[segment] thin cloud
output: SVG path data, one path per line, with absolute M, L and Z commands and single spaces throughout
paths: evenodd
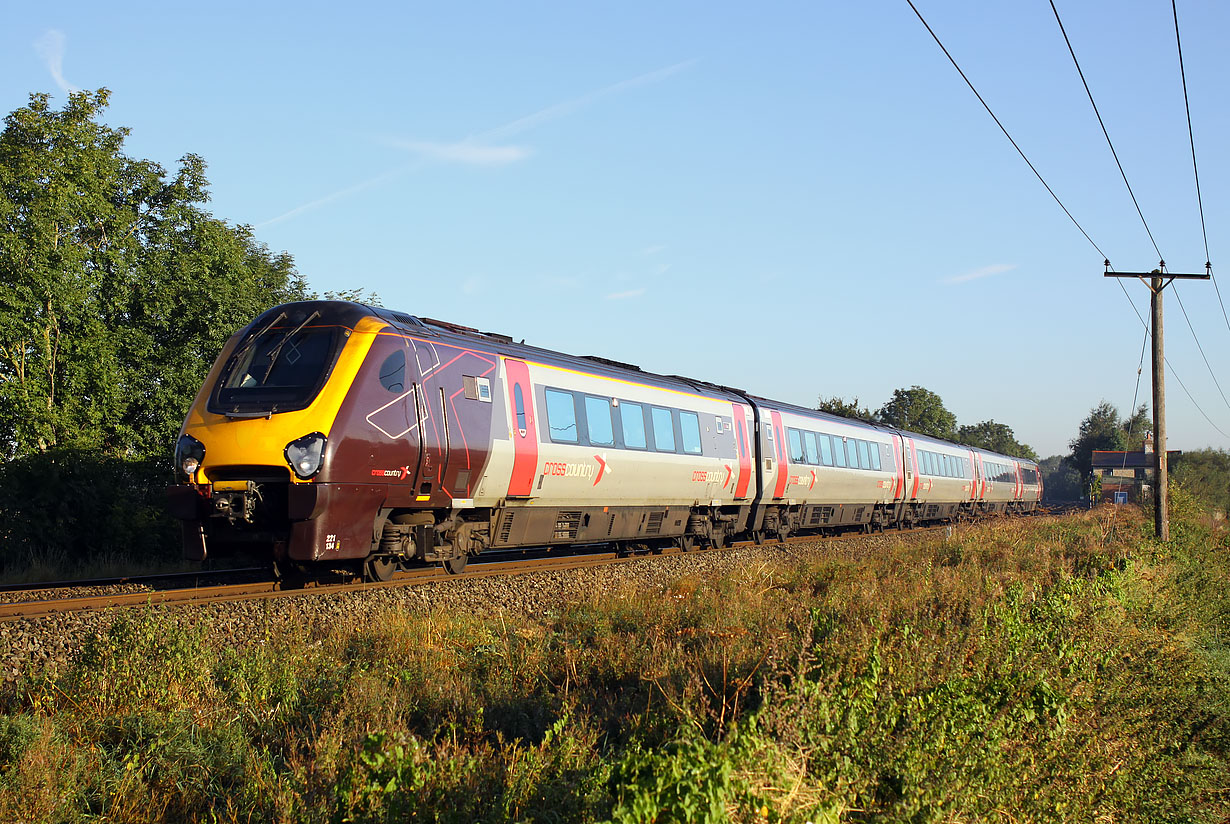
M 604 300 L 625 300 L 640 297 L 647 292 L 645 287 L 609 294 L 604 297 Z
M 523 132 L 546 122 L 569 114 L 606 96 L 659 81 L 685 70 L 697 63 L 695 58 L 612 84 L 574 99 L 550 106 L 454 144 L 419 144 L 424 145 L 468 145 L 478 147 Z M 272 225 L 358 192 L 379 185 L 423 166 L 426 159 L 419 159 L 414 163 L 396 168 L 377 176 L 313 200 L 256 225 L 256 229 Z
M 37 40 L 33 44 L 35 51 L 44 62 L 53 79 L 62 90 L 69 93 L 75 93 L 81 91 L 78 87 L 68 83 L 65 79 L 63 73 L 63 61 L 65 49 L 66 38 L 63 32 L 55 29 L 50 29 Z
M 663 244 L 654 244 L 643 250 L 642 254 L 646 256 L 652 256 L 665 251 L 667 247 Z
M 1014 264 L 993 264 L 970 272 L 943 279 L 941 282 L 950 285 L 963 283 L 999 274 L 1017 269 L 1019 267 Z
M 512 146 L 493 146 L 483 145 L 467 140 L 451 143 L 437 143 L 433 142 L 392 140 L 390 145 L 407 150 L 428 158 L 442 161 L 484 166 L 503 165 L 521 160 L 529 156 L 529 150 L 522 147 Z

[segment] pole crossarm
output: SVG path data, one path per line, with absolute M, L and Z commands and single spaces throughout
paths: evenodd
M 1147 272 L 1115 272 L 1110 270 L 1108 261 L 1106 261 L 1104 277 L 1136 278 L 1142 281 L 1155 293 L 1164 289 L 1177 279 L 1194 280 L 1211 280 L 1211 264 L 1206 263 L 1206 272 L 1202 274 L 1188 273 L 1173 273 L 1166 271 L 1164 261 L 1160 264 L 1162 268 Z M 1160 285 L 1155 285 L 1152 280 L 1164 280 Z

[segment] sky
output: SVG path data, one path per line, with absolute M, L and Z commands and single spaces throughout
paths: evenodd
M 1182 0 L 1177 4 L 1206 232 L 1202 231 L 1171 5 L 1160 0 L 1055 0 L 1062 21 L 1140 209 L 1124 184 L 1049 3 L 915 0 L 916 7 L 1072 218 L 1064 212 L 953 67 L 906 0 L 748 4 L 723 2 L 511 3 L 84 3 L 50 4 L 8 2 L 0 35 L 0 108 L 9 113 L 43 91 L 60 107 L 71 90 L 110 89 L 106 123 L 131 129 L 125 152 L 174 170 L 183 154 L 197 153 L 208 163 L 212 214 L 233 224 L 249 224 L 272 252 L 289 252 L 312 290 L 374 292 L 387 307 L 505 334 L 552 350 L 603 356 L 811 407 L 822 396 L 856 399 L 874 411 L 898 388 L 919 385 L 937 393 L 962 425 L 997 420 L 1044 456 L 1065 453 L 1083 418 L 1104 399 L 1125 414 L 1150 398 L 1146 286 L 1104 277 L 1104 255 L 1116 271 L 1151 271 L 1162 257 L 1172 273 L 1201 273 L 1208 258 L 1221 282 L 1178 282 L 1164 295 L 1169 448 L 1230 448 L 1230 327 L 1217 291 L 1230 301 L 1230 160 L 1223 137 L 1230 131 L 1230 3 Z

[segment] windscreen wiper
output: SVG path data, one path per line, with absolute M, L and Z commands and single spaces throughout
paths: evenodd
M 267 382 L 281 352 L 284 346 L 309 323 L 320 316 L 319 311 L 315 311 L 297 327 L 285 336 L 269 354 L 269 364 L 265 374 L 262 379 L 262 384 Z
M 278 316 L 267 324 L 258 332 L 250 337 L 246 343 L 231 356 L 232 363 L 238 363 L 240 358 L 255 344 L 255 342 L 275 325 L 286 317 L 286 312 L 281 312 Z

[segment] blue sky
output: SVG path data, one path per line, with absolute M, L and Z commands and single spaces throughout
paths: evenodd
M 68 89 L 112 89 L 108 123 L 131 128 L 127 152 L 168 166 L 190 151 L 208 161 L 214 215 L 251 226 L 273 251 L 288 251 L 314 290 L 370 289 L 389 307 L 504 333 L 544 347 L 632 362 L 651 370 L 700 377 L 802 405 L 835 394 L 878 408 L 896 388 L 919 384 L 938 393 L 961 423 L 1000 420 L 1044 455 L 1065 452 L 1083 416 L 1104 398 L 1127 412 L 1137 386 L 1144 330 L 1118 282 L 1102 277 L 1102 257 L 1055 204 L 903 1 L 872 3 L 619 3 L 323 4 L 9 3 L 0 37 L 0 105 L 6 113 L 47 91 L 61 104 Z M 1159 258 L 1128 195 L 1047 3 L 915 0 L 917 6 L 1037 169 L 1118 271 L 1150 270 Z M 1056 0 L 1069 36 L 1153 236 L 1172 272 L 1201 272 L 1205 259 L 1169 2 Z M 1229 261 L 1230 175 L 1224 137 L 1230 125 L 1230 3 L 1184 0 L 1178 6 L 1211 262 Z M 1211 367 L 1206 366 L 1175 296 L 1166 292 L 1170 448 L 1229 447 L 1230 409 L 1212 375 L 1229 391 L 1230 333 L 1212 284 L 1193 282 L 1177 291 Z M 1147 319 L 1147 289 L 1129 280 L 1122 285 Z M 1138 403 L 1150 398 L 1147 358 Z

